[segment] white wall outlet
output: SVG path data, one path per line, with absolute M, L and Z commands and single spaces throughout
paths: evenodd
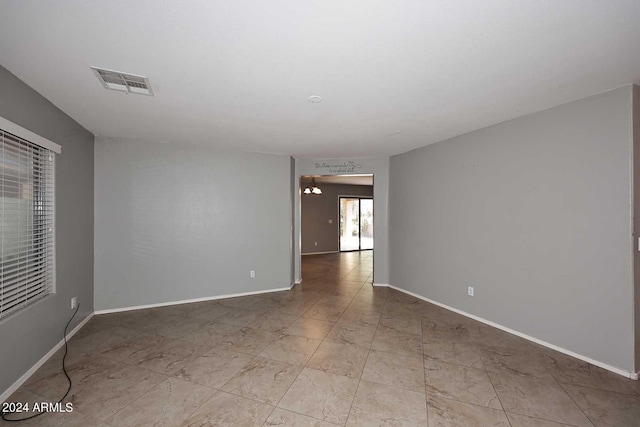
M 332 219 L 329 219 L 328 222 L 330 224 L 334 223 L 333 222 Z
M 468 296 L 469 296 L 473 297 L 474 295 L 474 287 L 470 286 L 468 288 Z
M 250 276 L 251 278 L 255 278 L 255 271 L 251 270 L 253 271 L 250 271 Z
M 71 309 L 75 309 L 77 306 L 77 299 L 78 298 L 74 297 L 72 298 L 71 299 Z
M 315 246 L 319 245 L 318 244 L 317 240 L 315 243 Z

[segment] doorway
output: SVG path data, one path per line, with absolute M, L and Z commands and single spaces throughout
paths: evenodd
M 341 196 L 339 199 L 339 251 L 343 252 L 367 250 L 371 250 L 374 248 L 373 229 L 373 198 L 369 197 L 353 197 Z

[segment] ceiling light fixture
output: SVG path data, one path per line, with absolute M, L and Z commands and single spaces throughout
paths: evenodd
M 303 191 L 304 194 L 320 195 L 322 194 L 322 190 L 316 185 L 315 178 L 312 178 L 311 185 L 311 187 L 307 185 Z

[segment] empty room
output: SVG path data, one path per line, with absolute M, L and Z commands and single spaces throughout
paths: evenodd
M 323 1 L 0 0 L 0 426 L 95 427 L 315 426 L 504 427 L 640 427 L 640 4 L 637 0 Z

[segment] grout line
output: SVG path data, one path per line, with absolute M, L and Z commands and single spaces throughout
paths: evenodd
M 353 404 L 358 393 L 359 388 L 362 380 L 362 377 L 372 351 L 373 340 L 375 340 L 375 337 L 380 324 L 380 320 L 382 316 L 382 312 L 376 325 L 376 329 L 374 332 L 374 337 L 371 343 L 371 345 L 368 351 L 367 357 L 363 366 L 362 370 L 358 379 L 358 384 L 356 388 L 356 391 L 352 400 L 345 425 L 347 424 L 351 415 L 353 408 Z M 388 301 L 388 295 L 385 295 L 385 303 L 383 307 L 383 313 Z
M 554 375 L 550 375 L 562 390 L 572 401 L 575 405 L 580 411 L 589 421 L 592 425 L 593 426 L 595 426 L 595 422 L 590 418 L 588 416 L 573 398 L 566 390 L 563 386 L 557 379 Z

